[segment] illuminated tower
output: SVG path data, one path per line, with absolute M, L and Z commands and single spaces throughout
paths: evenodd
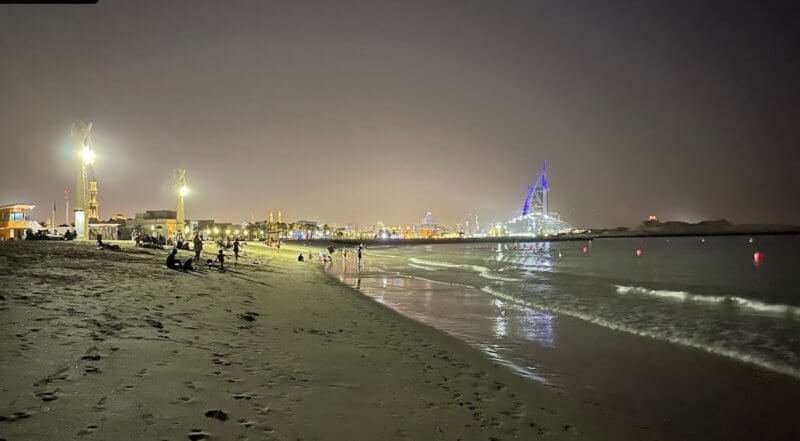
M 282 213 L 279 209 L 277 217 L 278 219 L 278 223 L 282 223 Z
M 433 224 L 432 212 L 431 211 L 427 211 L 425 216 L 423 218 L 423 224 L 427 224 L 428 225 Z
M 273 224 L 274 222 L 273 212 L 271 211 L 270 210 L 268 220 L 269 218 L 269 224 Z
M 93 179 L 89 182 L 88 193 L 89 191 L 89 196 L 86 213 L 88 219 L 94 219 L 99 220 L 99 205 L 97 196 L 98 194 L 97 181 Z
M 525 216 L 531 213 L 536 214 L 547 215 L 549 214 L 548 199 L 549 188 L 546 174 L 547 172 L 547 164 L 545 159 L 543 166 L 543 170 L 534 186 L 529 186 L 529 191 L 523 206 L 522 215 Z

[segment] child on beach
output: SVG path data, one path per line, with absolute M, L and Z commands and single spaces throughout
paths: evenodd
M 219 262 L 219 270 L 220 272 L 224 271 L 224 257 L 225 259 L 224 253 L 222 249 L 218 250 L 217 258 L 217 262 Z

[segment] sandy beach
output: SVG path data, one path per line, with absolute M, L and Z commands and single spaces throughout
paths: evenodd
M 450 336 L 404 317 L 328 277 L 318 262 L 296 262 L 298 249 L 287 245 L 281 252 L 256 244 L 247 244 L 245 257 L 224 274 L 204 270 L 189 275 L 165 269 L 166 251 L 138 249 L 125 243 L 120 252 L 100 251 L 89 243 L 7 242 L 0 245 L 0 440 L 94 439 L 99 440 L 268 440 L 445 439 L 449 440 L 562 439 L 644 439 L 641 434 L 610 425 L 600 411 L 586 412 L 556 392 L 521 378 Z

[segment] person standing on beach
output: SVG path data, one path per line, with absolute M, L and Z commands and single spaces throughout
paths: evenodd
M 360 270 L 362 265 L 362 255 L 363 243 L 359 245 L 359 246 L 357 254 L 358 265 L 358 269 Z
M 240 246 L 240 244 L 237 237 L 237 239 L 234 242 L 233 247 L 235 259 L 235 262 L 238 262 Z
M 200 262 L 200 260 L 202 249 L 202 240 L 200 236 L 199 235 L 195 235 L 193 242 L 194 243 L 195 259 L 194 257 L 195 262 Z

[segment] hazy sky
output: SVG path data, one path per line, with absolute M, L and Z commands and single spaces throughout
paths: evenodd
M 63 187 L 75 185 L 78 162 L 62 149 L 73 120 L 93 121 L 102 217 L 175 206 L 170 180 L 172 168 L 185 167 L 192 192 L 187 201 L 187 216 L 237 222 L 282 209 L 287 218 L 344 223 L 417 223 L 429 208 L 438 223 L 452 224 L 468 212 L 477 212 L 483 222 L 505 220 L 520 212 L 528 185 L 536 179 L 542 160 L 548 159 L 552 208 L 570 223 L 585 226 L 634 225 L 651 213 L 665 219 L 697 220 L 724 217 L 736 222 L 800 223 L 800 32 L 798 7 L 765 2 L 569 1 L 360 1 L 103 1 L 93 6 L 0 6 L 0 203 L 19 201 L 36 203 L 35 217 L 47 218 L 54 199 L 63 218 Z

